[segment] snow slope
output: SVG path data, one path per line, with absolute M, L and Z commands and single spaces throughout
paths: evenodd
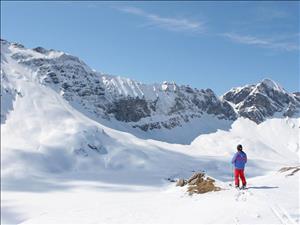
M 10 57 L 1 57 L 1 108 L 5 108 L 1 122 L 1 223 L 43 224 L 48 223 L 283 223 L 299 223 L 299 173 L 287 177 L 280 173 L 274 172 L 283 166 L 299 165 L 299 118 L 277 119 L 270 119 L 258 125 L 250 120 L 240 118 L 225 130 L 219 130 L 214 133 L 199 136 L 189 145 L 174 144 L 140 137 L 106 126 L 92 119 L 64 98 L 53 87 L 42 85 L 35 71 L 22 66 Z M 174 183 L 170 183 L 167 179 L 187 178 L 195 171 L 203 171 L 216 179 L 218 185 L 226 190 L 197 196 L 187 196 L 184 188 L 177 188 Z M 228 184 L 232 181 L 230 160 L 237 143 L 242 143 L 249 157 L 246 172 L 250 189 L 243 194 L 231 189 Z M 174 138 L 180 138 L 182 131 L 179 127 L 173 130 Z M 211 117 L 204 117 L 204 121 L 215 130 Z M 221 213 L 216 215 L 216 210 Z M 4 48 L 1 52 L 8 50 Z

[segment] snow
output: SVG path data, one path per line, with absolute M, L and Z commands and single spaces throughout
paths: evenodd
M 17 94 L 19 94 L 19 92 L 11 87 L 11 86 L 8 81 L 6 76 L 5 75 L 1 69 L 1 80 L 2 84 L 1 91 L 1 124 L 5 122 L 6 118 L 9 113 L 9 112 L 13 110 L 13 103 L 15 99 Z
M 272 159 L 272 160 L 276 159 L 281 161 L 294 162 L 299 161 L 299 135 L 300 119 L 290 118 L 292 119 L 270 119 L 258 125 L 257 125 L 252 121 L 244 118 L 240 118 L 233 123 L 229 131 L 220 130 L 214 133 L 198 136 L 191 144 L 194 148 L 202 149 L 203 154 L 212 154 L 216 155 L 229 154 L 227 153 L 233 154 L 234 150 L 232 147 L 237 143 L 241 143 L 248 152 L 249 150 L 249 157 L 253 158 Z M 227 149 L 226 153 L 223 149 Z M 272 157 L 269 157 L 271 153 Z
M 32 49 L 21 48 L 16 45 L 10 45 L 9 48 L 16 54 L 21 54 L 28 57 L 33 58 L 58 58 L 62 56 L 67 53 L 65 53 L 60 51 L 49 50 L 46 50 L 46 54 L 45 52 L 44 54 L 36 51 Z
M 299 190 L 299 174 L 292 177 L 285 177 L 281 174 L 274 173 L 267 176 L 249 179 L 249 189 L 241 192 L 230 188 L 219 192 L 190 196 L 186 194 L 184 188 L 177 188 L 172 185 L 161 187 L 114 184 L 84 180 L 79 181 L 55 179 L 48 178 L 47 183 L 48 188 L 42 192 L 31 190 L 6 192 L 2 214 L 7 223 L 32 224 L 61 224 L 74 223 L 78 224 L 97 223 L 111 224 L 122 223 L 151 223 L 206 224 L 210 223 L 251 224 L 255 223 L 262 224 L 299 224 L 299 196 L 295 195 Z M 55 185 L 59 184 L 57 188 L 50 185 Z
M 176 91 L 177 87 L 177 85 L 173 82 L 174 83 L 169 83 L 165 81 L 160 85 L 161 84 L 155 84 L 151 85 L 143 84 L 133 80 L 124 77 L 98 74 L 101 78 L 105 87 L 113 92 L 116 91 L 121 95 L 131 97 L 135 97 L 133 98 L 139 97 L 140 99 L 144 98 L 148 100 L 154 100 L 158 98 L 156 97 L 161 97 L 162 99 L 167 97 L 172 98 L 175 96 L 169 93 L 167 94 L 164 92 L 168 90 L 172 91 Z M 169 107 L 169 101 L 165 101 L 168 102 L 168 106 L 163 107 L 165 108 Z
M 1 223 L 27 224 L 88 223 L 194 223 L 299 223 L 299 172 L 292 176 L 277 172 L 283 166 L 299 166 L 299 118 L 278 118 L 270 119 L 258 125 L 249 120 L 240 118 L 233 123 L 219 120 L 206 114 L 184 126 L 173 129 L 164 133 L 147 132 L 146 136 L 132 134 L 96 121 L 82 113 L 82 109 L 69 103 L 56 91 L 39 83 L 33 70 L 25 69 L 8 56 L 1 61 L 1 91 L 4 86 L 12 92 L 16 90 L 21 93 L 10 97 L 5 95 L 1 96 L 1 113 L 5 118 L 5 122 L 1 124 Z M 195 171 L 204 171 L 216 180 L 217 186 L 223 187 L 222 191 L 190 196 L 186 192 L 186 187 L 179 188 L 166 179 L 188 178 Z M 235 145 L 242 143 L 249 159 L 246 168 L 246 173 L 249 189 L 241 192 L 231 188 L 232 178 L 231 158 L 235 150 Z M 149 96 L 166 95 L 159 85 L 148 86 L 121 78 L 112 78 L 103 74 L 102 78 L 107 86 L 116 86 L 125 95 L 145 95 Z M 189 144 L 175 144 L 153 139 L 164 135 L 168 138 L 183 139 L 183 131 L 196 140 Z M 198 138 L 195 131 L 201 123 L 205 129 Z M 171 92 L 170 97 L 165 104 L 175 99 Z M 170 84 L 173 89 L 176 85 Z

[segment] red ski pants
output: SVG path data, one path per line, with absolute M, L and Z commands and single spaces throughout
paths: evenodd
M 244 173 L 244 170 L 242 169 L 236 169 L 234 170 L 235 180 L 235 185 L 238 186 L 239 186 L 239 177 L 241 180 L 243 185 L 246 185 L 246 181 Z

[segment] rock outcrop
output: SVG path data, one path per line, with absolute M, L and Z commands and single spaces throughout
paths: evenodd
M 201 194 L 214 191 L 219 191 L 222 189 L 219 187 L 215 186 L 215 180 L 209 177 L 206 177 L 205 174 L 206 173 L 200 172 L 194 174 L 187 180 L 182 179 L 182 178 L 178 180 L 176 186 L 178 186 L 182 187 L 186 185 L 187 185 L 187 191 L 190 195 L 195 194 Z

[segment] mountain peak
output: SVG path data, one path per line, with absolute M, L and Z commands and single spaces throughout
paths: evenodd
M 263 122 L 266 118 L 281 114 L 281 116 L 290 116 L 297 115 L 300 103 L 296 96 L 291 94 L 286 91 L 278 84 L 271 79 L 265 78 L 259 83 L 255 85 L 249 85 L 242 87 L 232 89 L 228 92 L 223 95 L 222 98 L 227 101 L 233 104 L 233 106 L 236 110 L 240 116 L 248 118 L 258 123 Z
M 176 91 L 178 88 L 177 84 L 173 81 L 172 82 L 164 81 L 163 82 L 161 86 L 161 89 L 164 91 Z
M 268 88 L 268 89 L 272 89 L 279 92 L 285 92 L 283 88 L 278 84 L 272 80 L 268 78 L 264 78 L 266 79 L 263 79 L 261 83 L 257 84 L 260 85 L 262 85 Z

